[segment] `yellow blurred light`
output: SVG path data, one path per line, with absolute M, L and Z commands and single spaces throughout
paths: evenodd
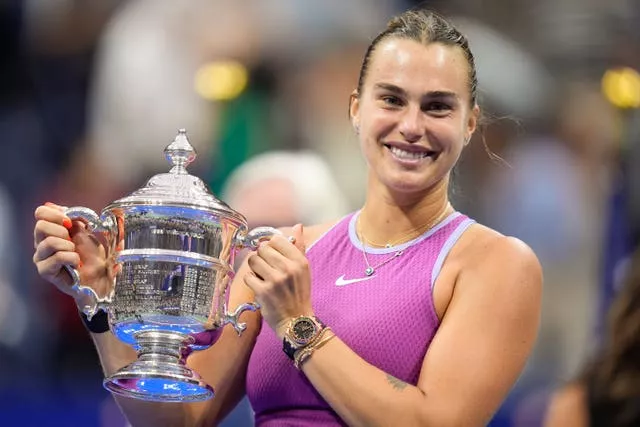
M 620 68 L 606 71 L 602 79 L 602 88 L 603 92 L 609 101 L 618 108 L 640 108 L 640 75 L 636 70 L 629 68 Z
M 194 83 L 196 92 L 205 99 L 216 101 L 226 101 L 231 100 L 237 97 L 243 92 L 247 85 L 249 78 L 247 68 L 241 63 L 234 61 L 218 61 L 205 64 L 199 68 L 196 74 Z

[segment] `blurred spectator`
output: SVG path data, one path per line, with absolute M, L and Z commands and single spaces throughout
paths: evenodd
M 10 0 L 0 3 L 0 127 L 3 166 L 0 170 L 0 185 L 2 193 L 1 211 L 12 216 L 12 223 L 5 224 L 2 235 L 9 248 L 10 260 L 3 260 L 3 273 L 15 272 L 12 277 L 6 277 L 1 304 L 10 323 L 3 322 L 2 333 L 6 340 L 18 340 L 1 351 L 11 350 L 7 357 L 2 357 L 2 378 L 14 382 L 15 378 L 23 378 L 27 371 L 32 379 L 28 383 L 41 385 L 52 370 L 51 345 L 57 337 L 55 309 L 51 310 L 44 287 L 38 286 L 31 260 L 33 253 L 33 207 L 43 200 L 42 188 L 67 164 L 69 154 L 78 143 L 78 138 L 84 131 L 84 96 L 91 54 L 91 43 L 81 43 L 81 48 L 67 50 L 62 39 L 54 41 L 52 37 L 35 37 L 42 29 L 42 21 L 35 18 L 44 2 Z M 39 43 L 45 39 L 58 49 L 46 49 Z M 10 332 L 3 329 L 10 325 Z M 14 387 L 14 395 L 20 395 Z M 25 327 L 28 333 L 20 332 Z
M 576 427 L 630 427 L 640 425 L 640 360 L 638 356 L 640 349 L 640 250 L 636 250 L 628 269 L 623 286 L 610 310 L 609 326 L 605 343 L 595 359 L 577 380 L 566 385 L 554 395 L 545 422 L 545 427 L 562 427 L 570 425 Z
M 16 221 L 12 204 L 5 189 L 0 184 L 0 236 L 3 236 L 0 240 L 0 267 L 0 348 L 2 352 L 20 353 L 20 346 L 24 345 L 28 335 L 28 320 L 30 309 L 26 304 L 23 297 L 23 292 L 16 288 L 17 279 L 16 254 L 10 244 L 15 241 L 16 235 L 14 228 Z
M 281 104 L 296 106 L 290 113 L 292 127 L 302 147 L 319 153 L 329 162 L 350 206 L 361 206 L 364 202 L 367 168 L 348 116 L 348 99 L 356 84 L 365 46 L 357 39 L 350 39 L 343 44 L 335 47 L 316 57 L 291 72 L 291 77 L 283 83 Z
M 602 259 L 601 285 L 599 295 L 599 301 L 595 328 L 599 337 L 604 326 L 606 314 L 617 292 L 620 281 L 620 273 L 628 263 L 634 248 L 640 245 L 640 194 L 635 184 L 640 181 L 640 110 L 626 114 L 627 120 L 621 119 L 622 136 L 617 158 L 617 168 L 612 178 L 612 193 L 608 199 L 606 229 Z
M 331 0 L 311 4 L 294 0 L 274 0 L 255 2 L 248 0 L 196 0 L 188 1 L 166 0 L 133 0 L 127 2 L 109 24 L 101 41 L 98 52 L 90 115 L 89 144 L 96 157 L 108 165 L 108 178 L 125 184 L 138 181 L 149 172 L 164 168 L 164 160 L 157 150 L 180 128 L 187 128 L 193 141 L 209 141 L 214 134 L 213 144 L 196 145 L 202 158 L 216 158 L 220 154 L 217 147 L 222 109 L 226 104 L 203 99 L 194 89 L 195 76 L 201 66 L 212 61 L 225 60 L 238 61 L 250 69 L 261 63 L 280 63 L 292 65 L 279 70 L 279 79 L 289 78 L 289 70 L 315 57 L 324 55 L 327 49 L 354 37 L 367 37 L 397 1 L 389 0 L 371 5 L 367 0 Z
M 573 376 L 594 346 L 591 326 L 595 319 L 593 309 L 596 305 L 604 218 L 604 207 L 610 191 L 610 182 L 615 166 L 617 136 L 615 124 L 618 116 L 595 84 L 572 82 L 556 94 L 557 102 L 548 124 L 530 130 L 525 125 L 515 125 L 510 119 L 498 120 L 488 126 L 487 141 L 492 150 L 494 146 L 507 163 L 479 161 L 473 157 L 465 160 L 482 165 L 467 180 L 475 178 L 480 193 L 473 197 L 473 210 L 480 221 L 506 234 L 517 236 L 532 246 L 542 263 L 545 276 L 545 288 L 543 294 L 543 312 L 537 345 L 506 406 L 513 404 L 512 425 L 527 427 L 539 426 L 550 388 L 559 379 Z M 482 141 L 474 141 L 476 156 L 481 155 Z
M 483 221 L 504 233 L 516 236 L 529 243 L 539 256 L 545 272 L 545 286 L 542 322 L 538 345 L 529 364 L 530 374 L 540 380 L 553 381 L 557 378 L 573 375 L 592 346 L 591 330 L 584 326 L 592 324 L 597 289 L 605 203 L 610 192 L 610 177 L 613 172 L 616 147 L 616 114 L 595 85 L 573 83 L 559 93 L 556 117 L 549 133 L 518 135 L 505 147 L 504 157 L 509 166 L 490 169 L 481 201 Z
M 337 219 L 348 212 L 348 206 L 340 188 L 337 183 L 329 166 L 320 156 L 310 151 L 270 151 L 251 158 L 236 169 L 228 178 L 222 192 L 222 198 L 232 207 L 246 216 L 251 227 L 266 225 L 277 227 L 290 226 L 300 222 L 306 225 L 320 224 Z

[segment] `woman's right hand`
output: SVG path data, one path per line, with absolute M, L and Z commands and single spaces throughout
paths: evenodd
M 73 281 L 70 274 L 63 266 L 67 265 L 79 270 L 82 286 L 90 286 L 100 295 L 108 284 L 107 264 L 104 247 L 86 227 L 82 221 L 72 221 L 66 216 L 64 207 L 49 202 L 35 209 L 34 245 L 35 249 L 33 260 L 41 277 L 54 285 L 63 292 L 72 296 L 76 297 L 71 288 Z

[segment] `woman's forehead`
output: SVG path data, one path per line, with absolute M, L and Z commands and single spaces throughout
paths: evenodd
M 441 43 L 422 44 L 410 39 L 396 38 L 391 38 L 381 42 L 373 52 L 365 84 L 366 86 L 375 85 L 381 82 L 388 83 L 401 87 L 408 91 L 423 91 L 444 90 L 457 93 L 462 98 L 468 91 L 468 84 L 469 78 L 468 65 L 461 49 L 455 46 L 448 46 Z

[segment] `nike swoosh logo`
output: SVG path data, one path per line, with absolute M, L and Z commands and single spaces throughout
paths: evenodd
M 350 284 L 368 280 L 376 276 L 374 275 L 361 278 L 351 279 L 345 279 L 345 275 L 343 275 L 336 279 L 335 285 L 338 286 L 344 286 Z

